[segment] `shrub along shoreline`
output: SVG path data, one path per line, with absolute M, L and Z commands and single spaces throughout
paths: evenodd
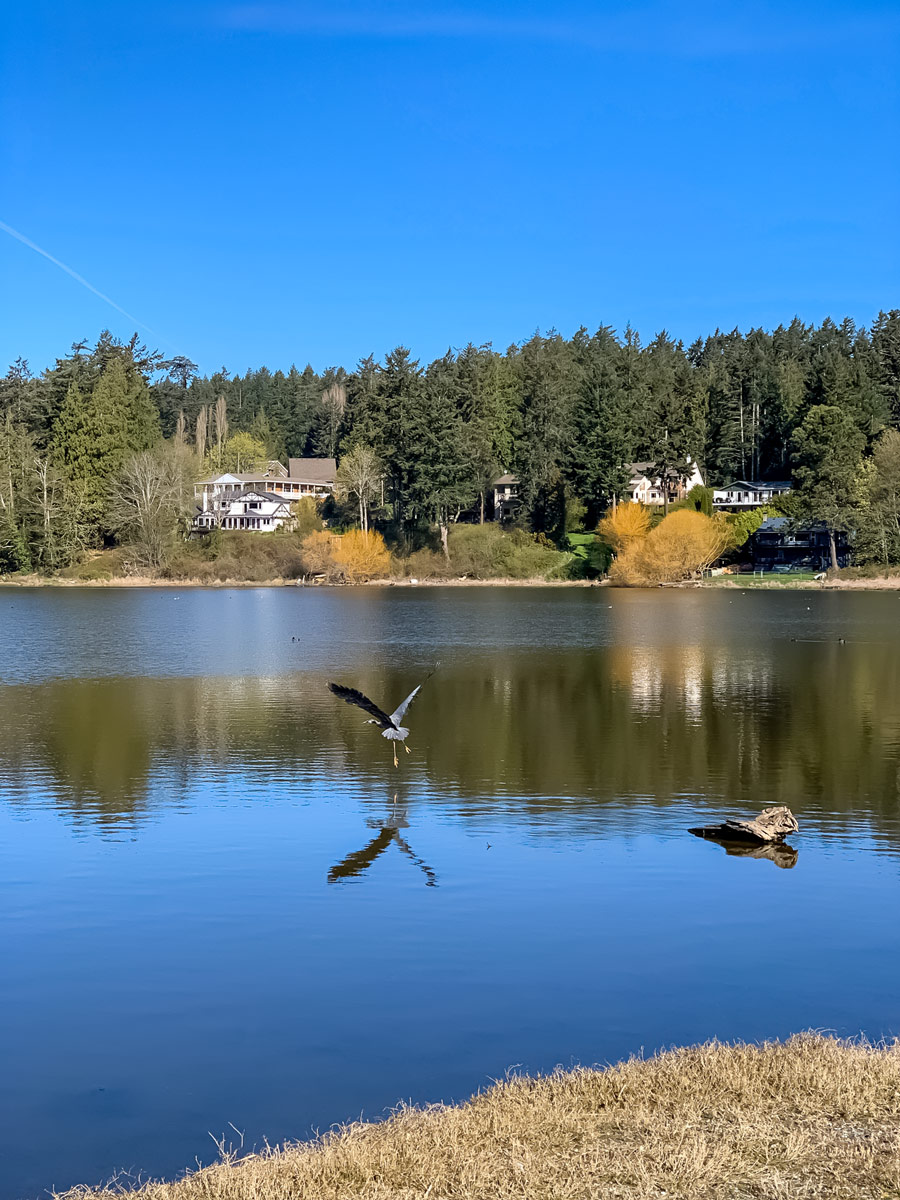
M 68 1200 L 113 1200 L 124 1195 L 141 1200 L 438 1200 L 590 1200 L 658 1200 L 661 1196 L 695 1200 L 826 1200 L 879 1200 L 900 1194 L 900 1043 L 882 1047 L 811 1034 L 757 1046 L 712 1043 L 601 1069 L 559 1071 L 546 1077 L 506 1079 L 460 1105 L 398 1110 L 384 1122 L 348 1124 L 310 1143 L 289 1145 L 242 1157 L 231 1156 L 172 1183 L 146 1183 L 129 1192 L 119 1180 L 109 1189 L 79 1188 L 64 1194 Z

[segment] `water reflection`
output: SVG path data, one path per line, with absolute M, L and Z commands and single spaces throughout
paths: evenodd
M 735 656 L 725 646 L 687 645 L 520 653 L 502 649 L 473 663 L 461 657 L 441 669 L 416 701 L 416 742 L 399 775 L 426 784 L 435 804 L 478 807 L 485 796 L 494 805 L 514 796 L 516 816 L 523 819 L 561 809 L 588 814 L 598 805 L 669 804 L 675 799 L 742 813 L 785 802 L 808 818 L 822 812 L 849 819 L 863 811 L 895 842 L 900 776 L 900 657 L 897 646 L 758 646 Z M 358 778 L 391 788 L 397 775 L 351 707 L 335 707 L 322 674 L 300 672 L 264 678 L 65 679 L 0 688 L 0 746 L 7 798 L 15 805 L 54 804 L 76 819 L 109 826 L 148 819 L 157 810 L 179 804 L 191 782 L 201 778 L 229 789 L 228 778 L 239 772 L 241 789 L 268 787 L 276 782 Z M 422 674 L 417 660 L 378 669 L 359 664 L 359 686 L 378 694 L 405 694 Z
M 713 837 L 708 834 L 698 833 L 692 830 L 695 835 L 722 847 L 728 856 L 757 859 L 763 859 L 773 862 L 778 868 L 791 869 L 796 865 L 798 858 L 798 850 L 784 842 L 765 843 L 756 845 Z
M 381 821 L 370 818 L 365 824 L 371 829 L 377 829 L 378 833 L 361 848 L 347 855 L 328 871 L 328 883 L 363 875 L 372 865 L 392 844 L 424 874 L 426 886 L 433 887 L 437 885 L 437 876 L 433 869 L 413 851 L 407 840 L 400 835 L 400 830 L 409 826 L 406 806 L 398 804 L 398 795 L 395 794 L 389 811 Z
M 377 1118 L 401 1097 L 421 1102 L 461 1099 L 516 1064 L 540 1072 L 562 1063 L 608 1061 L 669 1043 L 778 1036 L 813 1026 L 885 1038 L 896 1034 L 900 923 L 900 630 L 895 597 L 623 593 L 550 592 L 281 589 L 264 593 L 126 594 L 15 593 L 0 618 L 0 962 L 10 965 L 0 989 L 0 1200 L 17 1200 L 81 1182 L 98 1183 L 125 1165 L 149 1176 L 174 1175 L 211 1154 L 208 1131 L 239 1127 L 257 1147 L 363 1114 Z M 416 701 L 413 752 L 396 771 L 371 729 L 327 691 L 328 679 L 349 678 L 370 696 L 406 696 L 438 658 L 443 664 Z M 803 869 L 792 846 L 700 848 L 685 829 L 787 803 L 803 825 Z M 781 871 L 736 864 L 733 855 L 768 857 Z

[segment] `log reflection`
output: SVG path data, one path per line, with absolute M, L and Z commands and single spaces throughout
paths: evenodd
M 791 869 L 796 865 L 798 857 L 798 850 L 784 842 L 775 842 L 759 844 L 750 844 L 746 842 L 730 841 L 697 833 L 693 831 L 694 835 L 721 846 L 729 856 L 759 859 L 766 859 L 773 862 L 778 867 L 784 869 Z

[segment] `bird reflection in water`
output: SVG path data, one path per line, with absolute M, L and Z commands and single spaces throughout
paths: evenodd
M 401 829 L 408 827 L 406 804 L 398 804 L 398 798 L 395 793 L 390 811 L 383 820 L 368 820 L 368 828 L 378 830 L 378 834 L 360 849 L 349 854 L 328 871 L 328 883 L 362 875 L 393 843 L 425 876 L 426 886 L 433 887 L 437 885 L 437 878 L 434 870 L 417 855 L 400 833 Z
M 705 840 L 712 841 L 721 846 L 729 856 L 771 860 L 778 868 L 789 869 L 795 867 L 798 857 L 798 850 L 784 842 L 775 842 L 756 844 L 713 838 L 707 836 Z

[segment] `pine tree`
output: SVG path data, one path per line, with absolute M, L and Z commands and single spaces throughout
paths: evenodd
M 688 473 L 692 462 L 696 460 L 705 441 L 701 394 L 681 344 L 677 343 L 663 330 L 648 347 L 649 424 L 647 444 L 648 456 L 655 464 L 655 472 L 661 479 L 667 512 L 672 488 L 672 481 Z
M 412 490 L 421 449 L 417 441 L 422 427 L 416 419 L 422 398 L 422 371 L 417 360 L 413 360 L 408 348 L 399 345 L 387 355 L 377 374 L 372 406 L 372 414 L 379 429 L 379 437 L 373 446 L 385 465 L 390 483 L 395 522 L 405 531 L 414 515 L 415 498 Z
M 887 312 L 881 311 L 872 328 L 871 340 L 873 356 L 873 376 L 883 400 L 885 409 L 890 413 L 894 426 L 900 425 L 900 309 L 894 309 Z
M 837 570 L 836 533 L 852 529 L 858 500 L 856 487 L 865 439 L 850 416 L 836 405 L 819 405 L 811 408 L 793 436 L 794 477 L 796 493 L 804 514 L 811 520 L 822 522 L 828 531 L 832 567 Z
M 608 505 L 618 499 L 627 483 L 626 464 L 631 461 L 634 449 L 629 409 L 619 370 L 621 348 L 611 327 L 601 327 L 584 347 L 582 358 L 582 380 L 575 399 L 573 415 L 573 436 L 568 471 L 577 494 L 586 506 L 589 525 L 594 526 Z
M 410 480 L 409 496 L 417 512 L 437 525 L 444 554 L 449 557 L 448 541 L 449 525 L 458 518 L 461 511 L 471 505 L 478 489 L 474 466 L 469 455 L 460 406 L 460 382 L 457 364 L 451 352 L 429 366 L 411 417 L 411 424 L 417 453 Z
M 77 494 L 82 518 L 99 531 L 103 514 L 108 503 L 112 484 L 129 452 L 147 449 L 158 439 L 158 419 L 142 379 L 135 371 L 130 378 L 121 357 L 110 356 L 106 367 L 90 393 L 85 395 L 73 382 L 68 388 L 65 401 L 53 428 L 52 445 L 54 458 Z
M 516 464 L 523 507 L 534 530 L 561 537 L 564 533 L 566 496 L 564 467 L 571 457 L 574 400 L 581 379 L 567 343 L 554 331 L 545 338 L 536 333 L 522 348 L 517 360 L 522 398 L 521 431 L 516 449 Z

